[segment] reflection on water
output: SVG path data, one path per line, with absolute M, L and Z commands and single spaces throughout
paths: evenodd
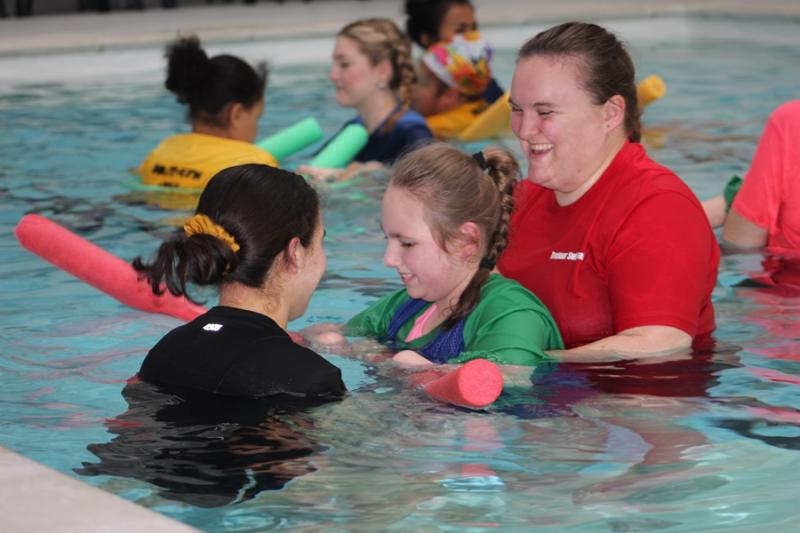
M 291 480 L 315 470 L 309 459 L 324 449 L 309 436 L 312 423 L 307 411 L 322 402 L 283 397 L 258 400 L 233 398 L 182 391 L 179 395 L 164 392 L 135 378 L 121 392 L 130 406 L 126 412 L 106 422 L 107 429 L 114 437 L 110 442 L 89 444 L 87 449 L 99 458 L 99 462 L 85 462 L 76 472 L 83 475 L 111 475 L 135 478 L 155 485 L 162 497 L 202 507 L 215 507 L 250 500 L 261 491 L 282 489 Z

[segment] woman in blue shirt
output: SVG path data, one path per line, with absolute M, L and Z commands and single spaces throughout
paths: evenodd
M 360 164 L 390 164 L 401 154 L 433 138 L 422 116 L 410 109 L 411 95 L 416 78 L 409 39 L 391 20 L 378 18 L 358 20 L 345 26 L 337 36 L 329 77 L 336 90 L 336 100 L 339 105 L 356 109 L 359 115 L 347 123 L 361 123 L 369 133 L 368 142 L 353 160 L 360 165 L 350 166 L 345 173 L 349 174 L 365 168 Z M 322 179 L 342 173 L 334 169 L 306 168 L 301 171 Z

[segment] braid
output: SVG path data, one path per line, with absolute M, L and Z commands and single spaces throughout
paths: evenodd
M 494 204 L 492 223 L 484 225 L 486 236 L 486 250 L 479 267 L 462 293 L 450 316 L 441 324 L 444 329 L 452 328 L 461 320 L 470 314 L 479 302 L 481 289 L 489 277 L 500 255 L 507 245 L 510 221 L 514 205 L 513 190 L 520 174 L 517 162 L 508 151 L 494 147 L 483 150 L 485 169 L 481 168 L 481 173 L 491 179 L 494 185 Z M 475 165 L 481 165 L 476 161 Z
M 398 29 L 395 25 L 391 23 L 391 31 L 386 31 L 389 39 L 389 45 L 393 51 L 391 58 L 393 74 L 390 86 L 396 93 L 401 102 L 400 108 L 387 119 L 383 128 L 384 133 L 390 131 L 394 125 L 411 105 L 411 99 L 413 88 L 417 81 L 417 75 L 412 58 L 411 43 L 407 36 Z
M 514 208 L 514 198 L 513 193 L 515 185 L 519 178 L 519 167 L 516 161 L 506 150 L 490 147 L 483 151 L 488 167 L 488 174 L 494 181 L 500 194 L 499 209 L 495 231 L 487 240 L 487 251 L 485 257 L 492 265 L 496 264 L 501 254 L 507 246 L 511 216 Z

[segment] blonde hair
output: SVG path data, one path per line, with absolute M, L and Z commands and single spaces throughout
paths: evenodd
M 489 276 L 500 255 L 508 243 L 508 233 L 513 205 L 513 189 L 520 176 L 519 166 L 512 154 L 502 148 L 490 147 L 472 157 L 445 143 L 438 142 L 430 144 L 404 155 L 396 162 L 388 186 L 403 189 L 419 200 L 426 208 L 426 220 L 439 246 L 446 251 L 448 243 L 460 237 L 459 228 L 466 222 L 474 222 L 481 231 L 481 265 L 461 295 L 451 314 L 442 325 L 449 329 L 472 311 L 479 301 L 481 288 Z
M 389 88 L 396 93 L 401 102 L 400 109 L 386 120 L 382 131 L 389 131 L 395 123 L 410 106 L 413 87 L 417 80 L 411 53 L 411 43 L 407 36 L 389 19 L 376 18 L 358 20 L 347 25 L 341 29 L 338 35 L 352 39 L 357 43 L 361 52 L 366 55 L 373 67 L 384 60 L 388 60 L 392 68 L 392 76 L 389 82 Z

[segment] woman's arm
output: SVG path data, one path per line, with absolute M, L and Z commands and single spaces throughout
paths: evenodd
M 711 226 L 715 228 L 722 226 L 726 221 L 726 203 L 725 198 L 721 195 L 703 201 L 702 205 Z
M 727 216 L 722 234 L 722 238 L 726 243 L 745 248 L 758 248 L 766 245 L 768 238 L 768 231 L 764 228 L 760 227 L 737 213 L 735 209 L 732 209 Z
M 631 328 L 620 332 L 615 335 L 575 348 L 567 350 L 551 351 L 548 354 L 564 362 L 593 362 L 636 359 L 651 359 L 686 350 L 691 347 L 692 337 L 684 331 L 674 327 L 653 325 Z

